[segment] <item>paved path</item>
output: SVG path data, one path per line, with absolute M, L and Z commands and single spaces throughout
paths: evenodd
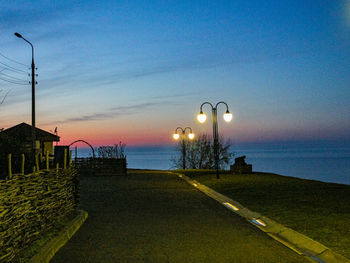
M 216 202 L 171 174 L 151 172 L 146 173 L 134 172 L 125 177 L 93 178 L 81 178 L 81 207 L 89 213 L 89 218 L 73 237 L 52 259 L 51 263 L 82 263 L 92 262 L 96 263 L 113 262 L 212 262 L 271 262 L 308 262 L 303 258 L 261 232 L 251 225 Z

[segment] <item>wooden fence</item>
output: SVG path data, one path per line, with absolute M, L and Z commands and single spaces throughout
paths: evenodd
M 53 168 L 48 156 L 44 158 L 38 155 L 32 173 L 28 174 L 24 174 L 23 168 L 25 160 L 23 154 L 21 162 L 16 161 L 17 167 L 13 167 L 13 157 L 10 153 L 6 162 L 5 178 L 0 179 L 0 262 L 17 262 L 23 252 L 37 240 L 44 231 L 50 231 L 53 227 L 58 226 L 69 214 L 74 212 L 79 204 L 79 185 L 78 174 L 82 175 L 105 176 L 115 176 L 126 175 L 127 165 L 126 158 L 115 159 L 99 158 L 81 158 L 73 160 L 73 165 L 71 165 L 71 158 L 65 158 L 61 169 L 57 166 Z M 22 163 L 21 167 L 17 164 Z
M 65 169 L 70 166 L 71 160 L 71 152 L 69 152 L 65 149 L 64 153 L 64 157 L 62 159 L 62 163 L 55 162 L 53 157 L 49 155 L 49 151 L 44 156 L 40 153 L 36 154 L 34 164 L 30 159 L 28 163 L 28 154 L 27 159 L 25 154 L 16 155 L 8 154 L 6 158 L 0 158 L 0 179 L 11 179 L 14 174 L 20 174 L 24 175 L 26 173 L 31 173 L 31 172 L 35 173 L 46 172 L 53 168 L 57 169 L 61 168 Z M 28 164 L 33 166 L 28 170 Z
M 79 171 L 80 176 L 125 176 L 127 173 L 127 165 L 126 158 L 76 158 L 72 160 L 73 166 Z
M 14 174 L 9 178 L 5 180 L 0 180 L 0 262 L 17 262 L 22 252 L 30 246 L 39 236 L 44 231 L 50 231 L 54 226 L 58 226 L 67 215 L 74 212 L 77 208 L 79 201 L 79 187 L 76 170 L 72 167 L 65 169 L 55 169 L 37 172 L 26 175 L 18 174 Z

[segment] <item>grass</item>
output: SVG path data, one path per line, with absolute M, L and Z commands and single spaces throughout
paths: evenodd
M 178 170 L 178 172 L 182 172 L 196 180 L 237 201 L 251 210 L 258 212 L 271 219 L 295 230 L 325 245 L 338 253 L 350 259 L 350 186 L 295 178 L 266 173 L 255 173 L 251 174 L 235 175 L 224 172 L 220 173 L 220 180 L 216 179 L 215 172 L 206 170 L 188 170 L 184 171 Z

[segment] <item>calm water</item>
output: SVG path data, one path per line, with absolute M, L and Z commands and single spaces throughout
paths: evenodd
M 302 148 L 298 149 L 237 149 L 238 156 L 241 155 L 246 155 L 247 163 L 253 164 L 253 170 L 256 171 L 270 172 L 290 176 L 308 179 L 318 180 L 326 182 L 332 182 L 346 184 L 350 184 L 350 148 L 309 148 L 305 149 Z
M 253 171 L 270 172 L 290 176 L 309 179 L 346 184 L 350 184 L 350 148 L 300 148 L 274 149 L 243 147 L 238 147 L 233 149 L 237 156 L 246 155 L 246 162 L 253 165 Z M 172 168 L 171 158 L 177 154 L 174 147 L 127 147 L 126 149 L 128 168 L 159 169 L 167 170 Z M 78 157 L 84 157 L 91 156 L 91 150 L 82 148 L 78 148 Z M 74 158 L 74 150 L 72 148 Z

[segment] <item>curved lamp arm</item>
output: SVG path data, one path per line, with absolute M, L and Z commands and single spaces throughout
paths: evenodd
M 221 104 L 225 104 L 226 106 L 226 112 L 229 112 L 228 108 L 228 104 L 226 102 L 222 101 L 221 101 L 217 103 L 215 107 L 216 109 L 218 105 Z
M 217 103 L 215 107 L 216 107 L 220 104 L 222 104 L 226 105 L 226 111 L 224 115 L 224 119 L 226 122 L 230 122 L 232 120 L 233 116 L 229 111 L 228 106 L 226 102 L 221 101 Z
M 188 136 L 190 140 L 191 138 L 191 141 L 194 137 L 194 135 L 191 127 L 185 127 L 184 129 L 181 127 L 177 127 L 174 132 L 173 137 L 175 140 L 179 139 L 180 136 L 179 135 L 178 130 L 181 130 L 183 138 L 184 141 L 185 137 L 185 133 L 187 129 L 189 130 L 189 134 Z
M 185 131 L 182 127 L 178 127 L 175 129 L 175 133 L 177 133 L 179 129 L 180 129 L 183 134 Z
M 192 128 L 190 127 L 185 127 L 183 130 L 184 134 L 187 128 L 188 129 L 190 130 L 190 133 L 194 133 L 192 132 Z
M 34 57 L 34 48 L 31 42 L 26 39 L 20 34 L 16 32 L 15 31 L 14 35 L 19 38 L 23 39 L 25 41 L 29 44 L 30 44 L 30 45 L 32 49 L 32 61 Z
M 209 104 L 210 105 L 212 109 L 214 109 L 213 105 L 209 102 L 205 102 L 201 104 L 200 109 L 200 114 L 203 113 L 202 108 L 205 104 Z

